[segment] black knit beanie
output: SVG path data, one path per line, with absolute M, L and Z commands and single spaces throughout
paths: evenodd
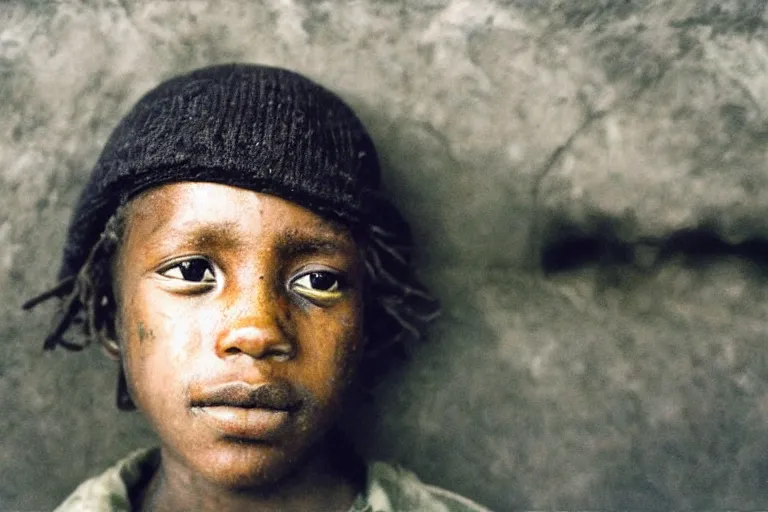
M 390 232 L 402 231 L 405 225 L 395 210 L 379 196 L 380 171 L 375 148 L 363 125 L 348 106 L 336 95 L 297 73 L 272 67 L 238 64 L 203 68 L 164 82 L 145 95 L 123 119 L 108 140 L 75 209 L 69 230 L 59 277 L 63 279 L 76 274 L 82 266 L 110 216 L 118 207 L 145 189 L 174 181 L 202 181 L 219 183 L 277 195 L 355 229 L 362 224 L 381 224 Z

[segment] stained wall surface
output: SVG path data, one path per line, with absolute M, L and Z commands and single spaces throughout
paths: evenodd
M 444 302 L 444 313 L 430 339 L 380 392 L 375 403 L 354 413 L 355 437 L 363 453 L 405 464 L 430 482 L 455 490 L 499 511 L 521 508 L 763 508 L 768 506 L 768 348 L 765 344 L 768 307 L 768 21 L 764 2 L 749 0 L 611 1 L 450 0 L 333 2 L 296 0 L 156 2 L 97 0 L 86 2 L 0 2 L 0 509 L 47 509 L 59 501 L 79 482 L 154 437 L 138 415 L 117 412 L 114 406 L 115 365 L 95 347 L 80 353 L 40 351 L 53 306 L 23 314 L 18 305 L 54 282 L 68 216 L 107 135 L 135 100 L 158 81 L 202 65 L 239 60 L 292 67 L 338 92 L 358 110 L 379 145 L 389 190 L 414 225 L 422 275 Z

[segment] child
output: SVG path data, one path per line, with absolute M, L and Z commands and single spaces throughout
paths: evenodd
M 57 510 L 366 510 L 483 510 L 479 506 L 452 493 L 421 483 L 412 473 L 380 463 L 362 464 L 333 427 L 353 390 L 377 377 L 437 313 L 437 304 L 414 278 L 410 260 L 411 240 L 408 225 L 379 191 L 379 167 L 373 143 L 355 114 L 335 95 L 292 71 L 252 65 L 226 65 L 201 69 L 165 82 L 144 96 L 120 123 L 108 141 L 76 207 L 65 246 L 59 285 L 24 306 L 28 308 L 52 296 L 62 298 L 61 314 L 43 347 L 79 349 L 95 338 L 120 363 L 117 398 L 120 409 L 139 408 L 159 436 L 161 447 L 134 453 L 101 475 L 82 484 Z M 80 322 L 86 337 L 79 342 L 64 334 Z

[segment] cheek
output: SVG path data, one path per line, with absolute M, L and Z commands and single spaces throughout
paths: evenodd
M 119 315 L 118 332 L 124 369 L 129 387 L 137 402 L 144 402 L 159 389 L 177 390 L 183 388 L 183 381 L 186 377 L 184 370 L 190 368 L 190 360 L 196 352 L 195 347 L 199 346 L 201 337 L 200 315 L 184 310 L 161 294 L 139 289 L 125 297 Z
M 299 343 L 304 347 L 302 351 L 306 366 L 305 378 L 307 379 L 307 386 L 313 389 L 318 399 L 327 402 L 339 400 L 352 379 L 362 351 L 362 315 L 359 307 L 351 307 L 331 314 L 321 313 L 301 326 Z
M 336 365 L 341 369 L 342 376 L 346 379 L 350 379 L 355 371 L 362 356 L 364 345 L 364 328 L 362 318 L 362 312 L 359 310 L 354 314 L 342 320 L 339 335 L 345 339 L 345 343 L 339 345 L 336 351 L 335 360 Z

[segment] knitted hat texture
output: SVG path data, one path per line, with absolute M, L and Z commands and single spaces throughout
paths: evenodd
M 407 231 L 407 225 L 394 208 L 379 195 L 380 172 L 376 150 L 362 123 L 338 96 L 299 74 L 279 68 L 242 64 L 230 64 L 203 68 L 164 82 L 146 94 L 122 120 L 109 138 L 76 206 L 69 229 L 59 276 L 63 279 L 77 274 L 104 228 L 108 218 L 118 207 L 142 191 L 166 183 L 184 181 L 200 181 L 220 183 L 272 194 L 297 203 L 323 216 L 333 218 L 354 229 L 361 225 L 376 225 L 389 233 Z

